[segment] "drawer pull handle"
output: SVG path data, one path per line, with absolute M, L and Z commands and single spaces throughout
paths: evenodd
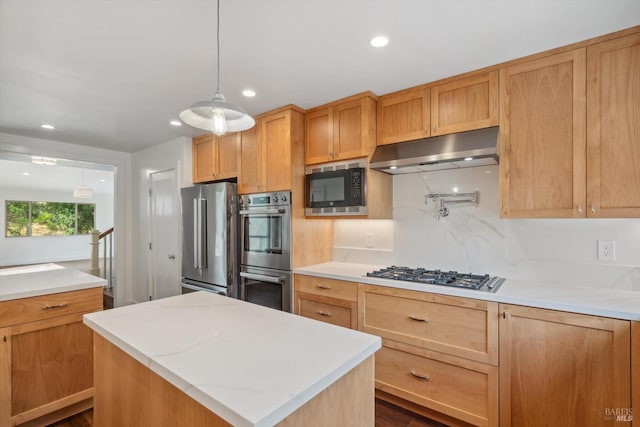
M 331 312 L 325 312 L 321 310 L 320 309 L 317 313 L 322 316 L 328 317 L 332 317 L 332 316 Z
M 425 318 L 420 318 L 413 315 L 409 315 L 408 317 L 412 320 L 421 322 L 425 322 L 425 323 L 429 322 L 429 319 Z
M 67 303 L 60 303 L 62 304 L 52 305 L 51 305 L 43 307 L 43 310 L 53 309 L 58 308 L 62 308 L 67 306 Z
M 428 375 L 424 374 L 425 375 L 416 373 L 414 370 L 411 370 L 410 373 L 413 377 L 423 380 L 428 381 L 430 380 L 430 377 Z
M 329 286 L 318 284 L 317 283 L 317 288 L 327 290 L 331 289 L 331 287 Z

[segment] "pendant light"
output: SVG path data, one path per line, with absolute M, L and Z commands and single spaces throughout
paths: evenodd
M 220 136 L 228 132 L 236 132 L 249 129 L 255 125 L 255 120 L 247 114 L 245 110 L 238 106 L 227 102 L 220 89 L 220 44 L 219 37 L 220 31 L 219 0 L 217 0 L 217 90 L 215 95 L 212 100 L 198 102 L 194 104 L 188 109 L 181 112 L 179 116 L 182 121 L 189 125 L 200 129 L 212 131 L 216 135 Z

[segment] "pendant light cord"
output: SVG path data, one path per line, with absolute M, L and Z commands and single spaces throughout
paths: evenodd
M 220 0 L 217 0 L 217 32 L 216 36 L 217 42 L 217 93 L 221 92 L 220 91 L 220 36 L 220 19 L 219 15 L 220 15 L 219 11 L 220 7 Z

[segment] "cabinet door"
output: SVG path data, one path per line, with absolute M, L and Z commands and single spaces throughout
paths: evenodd
M 262 125 L 262 121 L 258 119 L 254 127 L 246 131 L 241 132 L 240 141 L 239 169 L 238 180 L 238 194 L 247 194 L 260 192 L 264 181 L 264 176 L 262 157 L 262 145 L 260 142 L 260 134 Z
M 585 49 L 579 49 L 520 64 L 500 70 L 501 103 L 500 114 L 500 169 L 501 217 L 585 217 L 586 190 L 585 93 Z
M 588 215 L 595 217 L 640 217 L 640 136 L 640 33 L 590 46 L 587 50 L 587 115 L 587 160 Z
M 235 133 L 227 134 L 217 138 L 218 164 L 215 179 L 225 179 L 237 177 L 238 171 L 238 153 L 240 138 L 240 133 L 236 132 Z
M 333 130 L 333 108 L 328 107 L 308 112 L 305 116 L 305 165 L 327 162 L 332 160 L 334 131 Z
M 607 415 L 607 409 L 630 408 L 630 322 L 620 320 L 501 304 L 500 337 L 500 418 L 502 427 L 531 426 L 599 427 L 618 425 L 614 418 Z
M 212 181 L 215 177 L 217 159 L 216 146 L 216 142 L 213 135 L 205 135 L 205 136 L 194 138 L 192 143 L 193 157 L 193 183 Z
M 291 189 L 291 121 L 289 112 L 284 112 L 266 116 L 262 120 L 262 126 L 261 141 L 263 148 L 263 166 L 265 169 L 265 179 L 263 191 L 282 191 Z
M 428 89 L 421 88 L 402 92 L 385 96 L 379 98 L 377 113 L 378 131 L 377 144 L 381 145 L 424 138 L 430 135 L 429 123 L 430 119 L 429 93 Z
M 363 129 L 364 101 L 360 99 L 340 104 L 335 106 L 333 117 L 334 121 L 333 130 L 333 153 L 332 158 L 336 160 L 342 160 L 366 156 L 368 152 L 365 142 L 366 129 Z
M 435 136 L 489 127 L 498 125 L 498 71 L 494 71 L 454 81 L 450 83 L 431 88 L 431 135 Z

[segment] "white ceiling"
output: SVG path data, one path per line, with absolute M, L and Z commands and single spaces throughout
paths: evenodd
M 90 187 L 95 194 L 114 194 L 114 170 L 108 170 L 102 165 L 96 165 L 87 163 L 81 164 L 77 162 L 61 161 L 61 163 L 74 166 L 63 166 L 59 165 L 53 166 L 34 164 L 26 160 L 9 160 L 4 158 L 6 153 L 0 152 L 0 192 L 4 189 L 15 189 L 41 191 L 67 192 L 71 196 L 75 188 L 82 185 Z
M 229 101 L 238 104 L 254 115 L 292 102 L 305 109 L 366 90 L 383 94 L 640 24 L 640 0 L 221 0 L 221 88 Z M 174 128 L 167 123 L 192 103 L 211 98 L 215 91 L 215 0 L 0 0 L 0 132 L 36 137 L 131 152 L 179 137 L 203 133 L 186 127 Z M 387 48 L 373 49 L 367 41 L 378 33 L 384 33 L 391 39 Z M 258 94 L 253 100 L 242 97 L 241 90 L 252 87 Z M 41 122 L 55 124 L 56 131 L 40 129 Z

